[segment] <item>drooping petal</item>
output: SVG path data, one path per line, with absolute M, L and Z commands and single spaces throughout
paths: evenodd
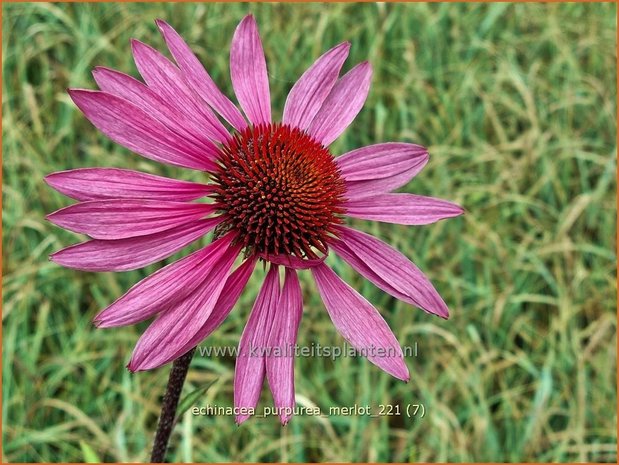
M 165 231 L 146 236 L 114 240 L 92 240 L 74 245 L 61 250 L 51 255 L 49 259 L 63 266 L 79 270 L 96 272 L 109 271 L 127 271 L 141 268 L 166 258 L 208 233 L 212 229 L 224 219 L 220 216 L 213 218 L 208 218 Z
M 122 326 L 134 324 L 149 318 L 169 306 L 180 303 L 198 287 L 204 280 L 229 247 L 233 236 L 227 235 L 191 254 L 168 265 L 145 278 L 131 288 L 122 296 L 102 311 L 95 317 L 94 323 L 101 328 Z
M 95 239 L 111 240 L 150 235 L 189 223 L 213 213 L 217 207 L 213 204 L 176 202 L 169 201 L 126 199 L 114 199 L 112 200 L 96 200 L 83 202 L 66 207 L 49 214 L 46 218 L 53 223 L 65 229 L 88 235 Z
M 384 143 L 364 147 L 351 151 L 339 157 L 335 160 L 346 183 L 346 197 L 354 200 L 388 192 L 398 188 L 410 181 L 415 175 L 421 171 L 427 162 L 429 157 L 426 149 L 418 145 L 403 143 Z
M 307 132 L 326 147 L 336 140 L 355 118 L 363 106 L 369 91 L 372 73 L 371 65 L 367 62 L 362 62 L 339 79 L 309 127 Z
M 283 123 L 303 130 L 307 128 L 331 91 L 338 77 L 343 64 L 347 57 L 351 43 L 345 42 L 331 49 L 321 56 L 301 77 L 291 89 L 286 101 L 283 114 Z
M 317 264 L 326 261 L 327 255 L 315 259 L 301 258 L 286 254 L 279 254 L 275 255 L 266 253 L 262 253 L 258 256 L 271 263 L 284 266 L 289 268 L 298 270 L 301 269 L 309 269 Z
M 88 119 L 102 132 L 112 140 L 146 157 L 159 162 L 192 169 L 212 171 L 217 168 L 210 155 L 196 151 L 194 147 L 183 140 L 160 122 L 126 100 L 105 92 L 79 89 L 70 89 L 68 92 L 75 103 Z
M 247 15 L 236 28 L 231 46 L 230 59 L 230 71 L 233 88 L 239 102 L 248 119 L 255 125 L 271 123 L 270 92 L 267 71 L 266 61 L 256 22 L 252 15 Z
M 147 329 L 140 338 L 135 348 L 131 359 L 128 365 L 129 370 L 134 372 L 156 368 L 172 360 L 174 356 L 200 329 L 208 319 L 219 297 L 224 286 L 231 267 L 240 250 L 240 246 L 229 246 L 218 258 L 205 265 L 209 270 L 206 276 L 193 291 L 183 301 L 163 310 L 158 317 Z
M 203 151 L 213 158 L 217 155 L 218 149 L 206 135 L 201 127 L 197 129 L 191 118 L 187 109 L 178 109 L 175 105 L 171 104 L 163 97 L 140 81 L 128 75 L 113 69 L 102 67 L 96 67 L 92 74 L 101 90 L 127 100 L 158 120 L 181 137 L 188 143 L 196 146 L 197 150 Z
M 460 206 L 442 199 L 411 194 L 399 193 L 387 193 L 357 200 L 348 200 L 344 205 L 348 216 L 369 220 L 406 225 L 424 225 L 433 223 L 440 220 L 461 215 L 464 211 Z
M 241 131 L 247 127 L 247 123 L 237 108 L 221 91 L 214 82 L 211 77 L 187 44 L 177 32 L 168 24 L 165 21 L 158 19 L 156 23 L 172 55 L 183 73 L 183 76 L 196 93 L 216 111 L 230 123 L 237 131 Z
M 220 326 L 229 314 L 238 300 L 252 273 L 257 259 L 254 257 L 246 260 L 228 277 L 217 302 L 210 316 L 202 327 L 183 348 L 178 351 L 171 359 L 175 359 L 181 356 L 197 345 L 207 337 Z
M 363 297 L 343 281 L 324 263 L 311 269 L 321 297 L 334 324 L 339 333 L 354 347 L 364 355 L 373 363 L 396 378 L 407 381 L 409 380 L 409 373 L 403 358 L 403 353 L 394 335 L 385 321 L 376 309 Z
M 294 347 L 297 341 L 298 330 L 302 314 L 303 307 L 301 287 L 295 270 L 286 267 L 285 279 L 277 307 L 273 319 L 273 324 L 269 338 L 268 347 L 275 352 L 266 358 L 266 375 L 274 400 L 274 405 L 279 410 L 281 423 L 286 425 L 292 415 L 285 412 L 288 408 L 291 412 L 295 405 L 294 372 Z
M 218 142 L 226 141 L 230 137 L 228 132 L 211 110 L 188 88 L 183 79 L 180 70 L 158 51 L 148 45 L 134 39 L 131 41 L 134 58 L 137 68 L 147 85 L 164 98 L 168 104 L 186 113 L 188 122 L 192 125 L 191 132 L 203 131 L 211 139 Z
M 449 317 L 449 312 L 446 304 L 426 276 L 410 261 L 402 254 L 382 241 L 368 234 L 347 227 L 337 226 L 337 232 L 340 239 L 332 239 L 329 243 L 330 247 L 351 266 L 363 276 L 384 291 L 403 301 L 420 308 L 429 313 L 437 315 L 445 319 Z
M 176 112 L 167 105 L 164 99 L 142 82 L 132 76 L 110 68 L 99 66 L 92 71 L 95 81 L 101 90 L 108 93 L 124 99 L 139 107 L 161 121 L 167 123 L 175 120 L 172 115 L 176 116 Z
M 62 194 L 79 201 L 119 199 L 148 199 L 164 201 L 191 201 L 209 195 L 214 192 L 214 186 L 168 178 L 131 170 L 112 168 L 82 168 L 52 173 L 44 178 L 47 184 Z
M 240 340 L 238 353 L 236 361 L 234 385 L 234 404 L 236 408 L 255 408 L 259 399 L 265 375 L 265 354 L 273 321 L 273 317 L 278 303 L 280 291 L 278 267 L 272 265 L 268 272 L 254 305 Z M 236 421 L 239 425 L 250 417 L 244 414 L 236 416 Z

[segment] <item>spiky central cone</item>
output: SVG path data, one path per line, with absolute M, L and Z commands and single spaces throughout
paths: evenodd
M 264 255 L 293 255 L 300 258 L 317 258 L 316 251 L 327 252 L 326 241 L 335 224 L 341 223 L 340 215 L 345 212 L 342 207 L 345 184 L 329 151 L 301 130 L 280 124 L 268 124 L 248 128 L 236 135 L 221 150 L 218 172 L 212 177 L 218 187 L 213 197 L 226 217 L 220 228 L 225 231 L 234 229 L 239 235 L 239 240 L 249 253 Z

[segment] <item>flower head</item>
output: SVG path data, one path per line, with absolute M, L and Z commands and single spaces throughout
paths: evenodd
M 255 408 L 266 376 L 283 424 L 289 420 L 287 409 L 294 407 L 294 357 L 289 352 L 284 356 L 269 356 L 267 351 L 252 353 L 255 348 L 294 346 L 302 314 L 302 296 L 297 270 L 309 269 L 334 326 L 351 345 L 359 349 L 383 348 L 385 356 L 367 355 L 372 362 L 400 380 L 410 379 L 398 342 L 379 312 L 323 262 L 331 250 L 382 290 L 403 301 L 446 319 L 448 307 L 422 272 L 404 256 L 377 238 L 343 225 L 345 216 L 406 225 L 422 225 L 462 214 L 462 208 L 448 201 L 392 191 L 406 184 L 429 160 L 425 148 L 404 142 L 370 145 L 334 158 L 328 148 L 360 112 L 369 91 L 372 67 L 365 61 L 339 77 L 350 47 L 345 42 L 324 53 L 301 77 L 288 94 L 281 123 L 272 120 L 266 62 L 256 23 L 252 15 L 243 18 L 234 35 L 230 56 L 231 80 L 243 114 L 218 88 L 182 38 L 165 21 L 156 21 L 176 64 L 140 41 L 132 41 L 133 56 L 144 83 L 120 72 L 100 67 L 93 72 L 100 91 L 73 89 L 68 92 L 85 116 L 110 139 L 152 160 L 209 173 L 211 182 L 200 184 L 115 168 L 88 168 L 54 173 L 45 178 L 50 186 L 79 202 L 49 215 L 49 220 L 63 228 L 89 235 L 92 239 L 54 253 L 50 258 L 63 266 L 88 271 L 121 271 L 137 269 L 164 259 L 213 230 L 214 242 L 143 279 L 94 318 L 99 328 L 133 324 L 157 316 L 138 341 L 128 366 L 133 372 L 162 366 L 191 350 L 222 323 L 238 300 L 258 260 L 268 264 L 268 271 L 240 340 L 235 372 L 235 407 Z M 248 417 L 239 414 L 237 423 Z
M 220 168 L 212 177 L 217 187 L 213 196 L 219 209 L 226 217 L 221 226 L 227 230 L 237 231 L 238 238 L 248 253 L 266 257 L 276 255 L 316 258 L 315 248 L 324 254 L 328 253 L 328 238 L 335 233 L 334 227 L 342 221 L 345 184 L 334 159 L 327 149 L 299 128 L 278 124 L 263 124 L 247 128 L 221 148 Z

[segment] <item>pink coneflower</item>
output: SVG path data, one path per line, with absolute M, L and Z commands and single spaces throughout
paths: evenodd
M 367 98 L 372 72 L 369 63 L 363 61 L 339 78 L 350 45 L 344 42 L 323 54 L 293 86 L 286 100 L 281 123 L 272 121 L 267 67 L 255 19 L 250 14 L 239 23 L 232 41 L 230 59 L 232 85 L 243 113 L 215 86 L 214 82 L 179 34 L 161 19 L 156 22 L 176 64 L 151 47 L 136 40 L 131 42 L 136 65 L 145 83 L 110 68 L 96 68 L 93 75 L 101 91 L 72 89 L 69 95 L 88 119 L 112 140 L 152 160 L 209 173 L 210 183 L 200 184 L 115 168 L 88 168 L 54 173 L 45 178 L 50 186 L 79 202 L 48 216 L 56 225 L 93 238 L 53 254 L 50 259 L 64 266 L 85 271 L 127 271 L 162 260 L 214 230 L 213 243 L 163 268 L 138 283 L 94 318 L 98 327 L 124 326 L 156 317 L 138 341 L 128 366 L 131 372 L 159 367 L 189 352 L 224 321 L 238 299 L 258 260 L 269 268 L 242 335 L 235 369 L 234 398 L 235 407 L 255 408 L 266 376 L 282 421 L 286 423 L 295 404 L 293 357 L 289 352 L 284 356 L 251 355 L 252 348 L 294 346 L 302 313 L 302 294 L 296 270 L 309 268 L 328 313 L 338 331 L 354 348 L 383 348 L 385 356 L 368 355 L 371 362 L 400 380 L 410 379 L 398 342 L 379 312 L 323 262 L 331 250 L 379 288 L 401 300 L 446 319 L 449 309 L 424 274 L 403 255 L 375 237 L 343 225 L 345 216 L 406 225 L 422 225 L 462 214 L 462 208 L 444 200 L 392 191 L 404 185 L 424 167 L 429 157 L 424 147 L 406 143 L 388 143 L 362 147 L 333 159 L 328 147 L 355 118 Z M 237 415 L 240 424 L 248 415 Z

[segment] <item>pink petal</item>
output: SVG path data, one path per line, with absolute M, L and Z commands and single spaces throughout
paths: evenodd
M 295 270 L 286 268 L 285 279 L 277 307 L 273 316 L 273 324 L 268 345 L 272 350 L 279 350 L 280 352 L 266 357 L 266 370 L 267 378 L 274 400 L 275 407 L 279 409 L 292 409 L 296 406 L 294 383 L 294 347 L 297 341 L 298 330 L 302 314 L 303 307 L 301 287 Z M 280 410 L 280 422 L 285 425 L 292 415 Z
M 212 204 L 129 199 L 97 200 L 83 202 L 63 208 L 47 216 L 48 220 L 59 226 L 72 231 L 89 235 L 95 239 L 113 240 L 150 235 L 189 223 L 213 213 L 217 207 Z
M 133 372 L 156 368 L 172 360 L 174 355 L 195 335 L 208 319 L 219 297 L 224 286 L 231 267 L 240 250 L 240 246 L 231 246 L 224 250 L 218 257 L 214 256 L 203 266 L 209 270 L 206 276 L 186 299 L 177 304 L 172 304 L 169 309 L 164 309 L 155 321 L 146 330 L 137 343 L 128 366 L 129 370 Z
M 279 298 L 279 274 L 277 266 L 271 266 L 264 282 L 258 295 L 240 340 L 238 353 L 236 361 L 234 385 L 234 405 L 238 408 L 255 408 L 259 399 L 265 374 L 265 359 L 263 351 L 267 346 L 273 320 Z M 239 425 L 250 417 L 245 414 L 236 416 L 236 421 Z
M 70 89 L 69 93 L 74 102 L 89 120 L 101 131 L 112 140 L 150 159 L 164 163 L 199 170 L 215 170 L 216 165 L 207 154 L 198 151 L 156 119 L 126 100 L 105 92 L 75 89 Z
M 398 342 L 386 322 L 374 307 L 364 298 L 339 278 L 340 277 L 326 265 L 322 264 L 311 269 L 321 297 L 334 324 L 339 333 L 354 347 L 368 358 L 371 362 L 398 379 L 408 381 L 410 376 L 403 358 L 403 354 Z
M 113 240 L 92 240 L 74 245 L 61 250 L 51 255 L 50 260 L 69 268 L 86 271 L 127 271 L 140 268 L 164 259 L 203 236 L 223 220 L 222 216 L 201 220 L 172 229 L 147 236 Z
M 358 272 L 382 290 L 403 301 L 421 308 L 429 313 L 437 315 L 445 319 L 449 317 L 449 312 L 446 304 L 424 274 L 410 261 L 402 254 L 385 243 L 370 235 L 347 227 L 337 226 L 337 232 L 340 239 L 330 239 L 329 246 Z
M 316 265 L 316 264 L 324 262 L 327 257 L 327 254 L 321 257 L 316 259 L 299 258 L 291 255 L 284 254 L 280 254 L 276 255 L 265 253 L 261 253 L 259 256 L 267 261 L 274 264 L 281 265 L 293 269 L 308 269 Z
M 214 186 L 178 180 L 130 170 L 113 168 L 83 168 L 53 173 L 45 177 L 46 183 L 56 190 L 69 197 L 80 201 L 131 198 L 136 199 L 140 198 L 164 201 L 191 201 L 211 194 L 214 190 Z
M 198 95 L 229 122 L 236 130 L 241 131 L 247 127 L 247 123 L 237 108 L 220 90 L 190 48 L 177 32 L 168 24 L 164 21 L 159 19 L 156 23 L 170 51 L 181 70 L 188 83 Z
M 325 146 L 330 145 L 345 130 L 358 114 L 366 100 L 369 91 L 372 72 L 369 62 L 361 62 L 338 80 L 308 129 L 308 133 Z
M 440 199 L 412 194 L 396 193 L 380 194 L 373 197 L 347 201 L 344 205 L 348 216 L 369 220 L 408 225 L 423 225 L 433 223 L 440 220 L 461 215 L 464 211 L 461 207 L 453 203 Z
M 195 291 L 208 275 L 212 267 L 228 249 L 234 236 L 227 235 L 189 255 L 166 266 L 137 283 L 122 296 L 102 311 L 95 317 L 94 321 L 97 326 L 101 328 L 123 326 L 137 323 L 149 318 L 169 306 L 178 304 Z
M 346 183 L 347 190 L 346 197 L 350 199 L 358 199 L 388 192 L 398 188 L 405 184 L 423 169 L 429 158 L 426 149 L 418 145 L 402 143 L 383 143 L 357 149 L 336 158 L 336 162 Z
M 147 85 L 164 98 L 169 105 L 186 114 L 193 134 L 203 132 L 214 141 L 221 142 L 228 140 L 230 135 L 223 125 L 209 108 L 187 87 L 179 69 L 155 49 L 133 38 L 131 42 L 135 63 L 140 73 Z
M 345 42 L 331 49 L 321 56 L 301 77 L 291 89 L 286 101 L 283 114 L 283 123 L 305 130 L 312 121 L 332 89 L 338 77 L 342 66 L 348 55 L 351 43 Z
M 218 149 L 204 133 L 201 127 L 197 128 L 192 122 L 185 108 L 180 110 L 175 106 L 168 103 L 164 98 L 140 81 L 128 75 L 115 70 L 103 67 L 96 67 L 93 71 L 93 75 L 97 84 L 101 90 L 127 100 L 161 122 L 199 150 L 205 152 L 212 158 L 218 155 Z
M 252 15 L 247 15 L 237 27 L 231 44 L 230 61 L 230 68 L 232 84 L 239 103 L 250 121 L 255 125 L 271 123 L 270 95 L 266 63 L 265 57 L 256 22 Z
M 186 353 L 201 342 L 220 326 L 229 314 L 238 300 L 252 273 L 256 263 L 256 257 L 248 259 L 239 266 L 228 278 L 213 310 L 206 322 L 202 327 L 183 348 L 178 351 L 171 359 L 175 359 Z

